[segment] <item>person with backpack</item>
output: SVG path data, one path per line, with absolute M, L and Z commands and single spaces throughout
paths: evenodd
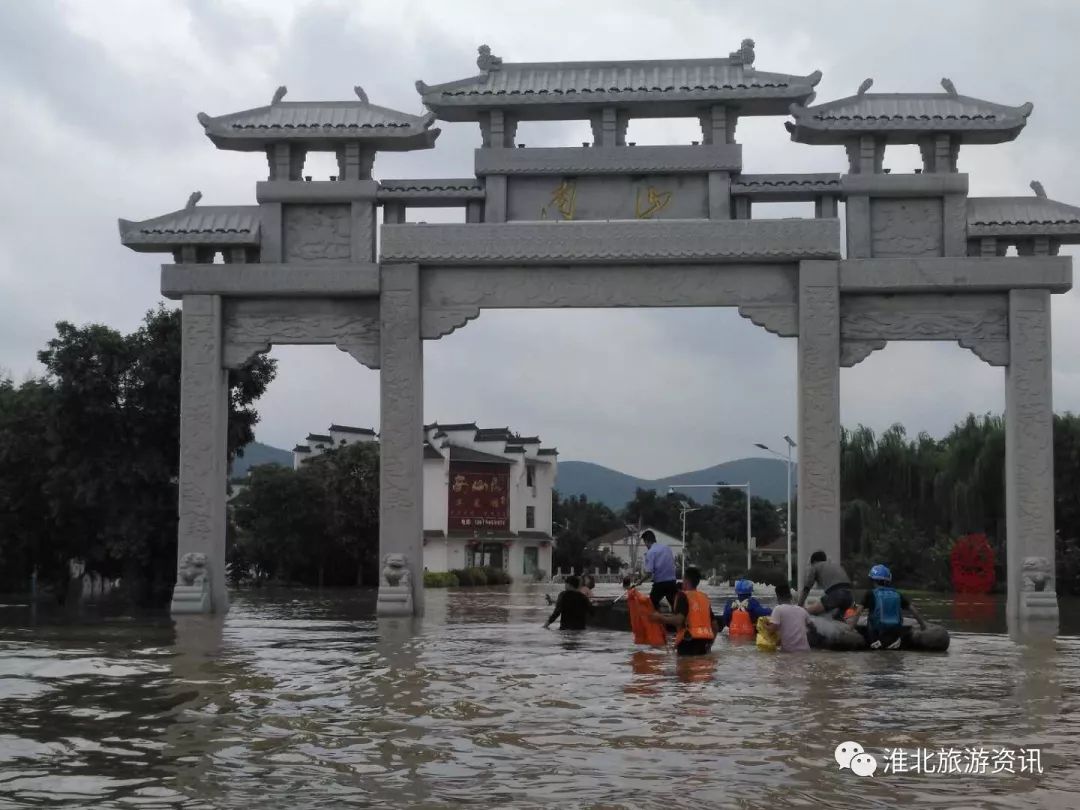
M 866 635 L 872 649 L 899 649 L 904 632 L 903 613 L 908 610 L 924 631 L 927 624 L 913 603 L 899 591 L 891 587 L 892 576 L 890 571 L 884 564 L 876 564 L 870 570 L 869 575 L 874 587 L 867 591 L 857 612 L 848 620 L 854 627 L 865 610 L 868 614 Z
M 720 622 L 721 631 L 726 626 L 730 637 L 752 638 L 756 636 L 756 627 L 758 618 L 771 615 L 771 609 L 761 604 L 753 595 L 753 583 L 745 579 L 740 579 L 735 582 L 735 597 L 727 601 Z

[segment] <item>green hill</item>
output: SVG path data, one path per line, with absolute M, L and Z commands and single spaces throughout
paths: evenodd
M 745 458 L 724 463 L 704 469 L 651 480 L 639 478 L 589 462 L 575 461 L 559 461 L 556 488 L 564 496 L 584 494 L 591 500 L 603 503 L 614 509 L 621 509 L 632 499 L 637 488 L 654 489 L 663 495 L 669 486 L 680 484 L 737 483 L 750 483 L 753 495 L 767 498 L 776 503 L 786 503 L 786 461 L 770 458 Z M 704 490 L 687 489 L 683 491 L 698 502 L 708 500 L 708 493 Z M 793 467 L 792 495 L 796 487 L 797 469 Z
M 230 478 L 234 480 L 246 477 L 249 469 L 256 466 L 267 464 L 276 464 L 289 468 L 293 467 L 293 456 L 292 452 L 254 441 L 243 448 L 242 455 L 239 454 L 233 463 Z

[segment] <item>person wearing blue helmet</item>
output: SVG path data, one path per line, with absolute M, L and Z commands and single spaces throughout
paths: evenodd
M 857 613 L 848 620 L 854 625 L 865 610 L 869 617 L 866 629 L 867 638 L 872 649 L 896 649 L 900 647 L 904 632 L 903 612 L 908 611 L 917 621 L 921 629 L 926 629 L 926 623 L 917 609 L 906 596 L 891 586 L 892 575 L 888 567 L 882 564 L 876 564 L 870 570 L 869 575 L 874 587 L 868 590 Z
M 720 628 L 728 627 L 729 636 L 753 638 L 756 634 L 756 624 L 759 617 L 771 615 L 771 609 L 761 604 L 753 595 L 753 583 L 746 579 L 740 579 L 735 582 L 735 597 L 727 601 L 720 622 Z

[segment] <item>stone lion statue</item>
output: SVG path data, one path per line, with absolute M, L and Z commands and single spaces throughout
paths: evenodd
M 1023 591 L 1044 591 L 1051 580 L 1051 572 L 1050 565 L 1047 559 L 1043 557 L 1028 557 L 1023 560 L 1022 566 L 1023 584 Z
M 206 553 L 185 553 L 180 560 L 178 572 L 178 583 L 187 586 L 191 586 L 204 581 L 208 579 L 207 558 Z
M 384 578 L 388 585 L 395 587 L 406 587 L 410 585 L 410 574 L 406 564 L 406 559 L 404 555 L 399 553 L 390 553 L 385 556 L 384 561 L 384 568 L 382 572 Z

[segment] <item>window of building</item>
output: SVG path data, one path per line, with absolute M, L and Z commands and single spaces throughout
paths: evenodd
M 535 506 L 526 506 L 526 528 L 531 529 L 535 528 Z
M 526 483 L 528 487 L 535 487 L 535 466 L 531 465 L 526 465 Z

